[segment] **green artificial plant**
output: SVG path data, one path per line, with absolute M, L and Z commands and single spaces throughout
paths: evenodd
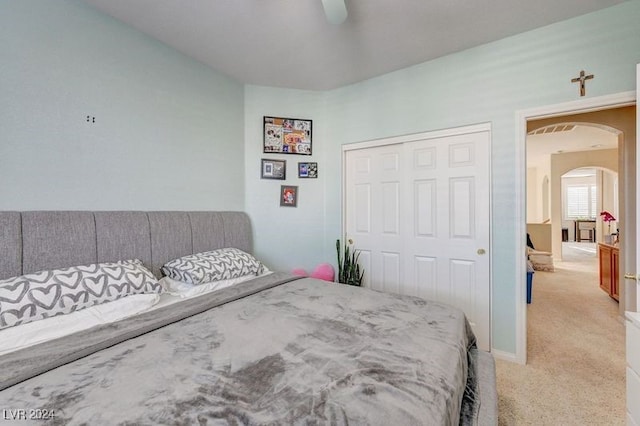
M 337 279 L 339 283 L 357 286 L 361 286 L 364 273 L 360 268 L 358 261 L 360 254 L 360 252 L 350 247 L 353 243 L 352 239 L 346 240 L 346 237 L 344 247 L 342 247 L 340 239 L 336 239 L 336 245 L 338 265 L 338 274 Z

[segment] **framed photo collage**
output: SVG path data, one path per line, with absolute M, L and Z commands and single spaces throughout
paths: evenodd
M 263 116 L 263 153 L 268 154 L 312 155 L 312 120 L 265 116 Z M 261 158 L 261 179 L 286 180 L 286 160 Z M 297 207 L 298 197 L 298 186 L 281 185 L 280 194 L 280 207 Z M 318 177 L 318 162 L 297 162 L 297 177 L 301 179 L 312 179 Z

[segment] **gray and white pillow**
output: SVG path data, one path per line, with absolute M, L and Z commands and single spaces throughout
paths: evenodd
M 0 329 L 72 312 L 88 307 L 121 298 L 131 294 L 160 293 L 163 289 L 151 272 L 145 267 L 139 259 L 106 263 L 101 263 L 32 273 L 0 281 Z
M 249 254 L 241 250 L 234 248 L 224 248 L 216 250 L 189 255 L 168 262 L 161 268 L 164 275 L 174 280 L 195 285 L 200 284 L 240 277 L 248 275 L 261 275 L 265 269 L 262 263 Z

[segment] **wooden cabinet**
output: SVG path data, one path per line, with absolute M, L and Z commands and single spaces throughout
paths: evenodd
M 619 279 L 619 251 L 618 247 L 600 243 L 598 246 L 599 270 L 599 274 L 600 288 L 616 300 L 619 300 L 619 287 L 618 283 Z

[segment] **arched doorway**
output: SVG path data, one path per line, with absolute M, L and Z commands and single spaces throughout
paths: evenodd
M 585 231 L 590 242 L 602 241 L 602 230 L 597 219 L 603 205 L 610 209 L 611 200 L 619 200 L 619 194 L 611 194 L 610 175 L 602 170 L 609 170 L 618 173 L 619 151 L 621 132 L 614 128 L 598 124 L 574 121 L 547 125 L 529 130 L 527 138 L 527 231 L 540 248 L 553 254 L 554 259 L 562 260 L 562 241 L 584 241 L 583 235 L 577 228 L 578 224 L 594 229 Z M 567 212 L 567 196 L 579 196 L 582 203 L 592 201 L 577 207 L 583 207 L 587 210 Z M 572 182 L 568 187 L 565 182 Z M 584 183 L 591 182 L 591 186 Z

